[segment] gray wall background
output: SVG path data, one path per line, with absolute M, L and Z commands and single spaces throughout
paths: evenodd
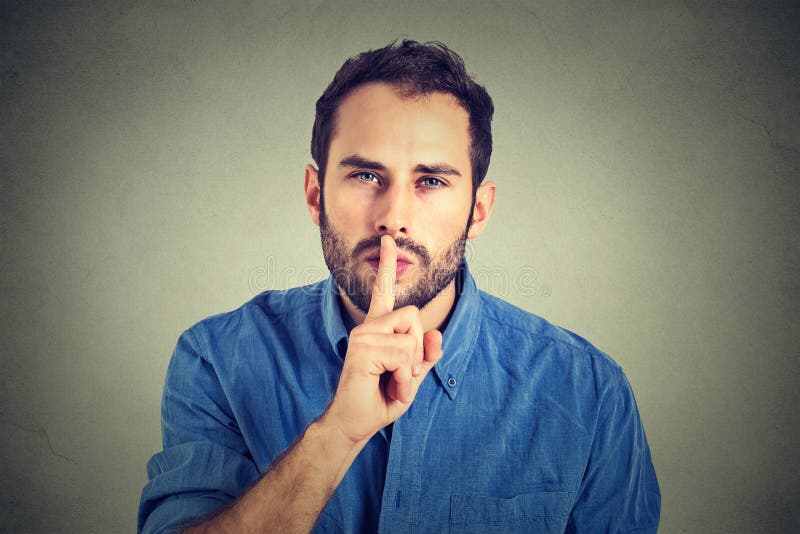
M 496 101 L 495 151 L 489 177 L 499 185 L 491 227 L 468 251 L 483 288 L 588 338 L 623 365 L 637 394 L 663 492 L 662 532 L 775 532 L 800 530 L 798 302 L 800 121 L 800 9 L 797 2 L 448 2 L 395 4 L 358 2 L 0 2 L 0 301 L 0 391 L 0 532 L 132 532 L 147 459 L 160 448 L 159 402 L 166 365 L 179 332 L 205 316 L 236 307 L 259 291 L 318 280 L 326 274 L 316 231 L 305 211 L 302 188 L 315 100 L 346 57 L 398 37 L 443 41 L 460 53 Z

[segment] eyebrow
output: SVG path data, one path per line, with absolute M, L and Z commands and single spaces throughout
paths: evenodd
M 368 160 L 356 154 L 343 158 L 339 163 L 339 167 L 354 167 L 372 170 L 382 171 L 387 170 L 385 166 L 379 162 Z
M 381 163 L 367 159 L 357 154 L 353 154 L 342 159 L 339 163 L 339 167 L 344 167 L 359 168 L 378 171 L 385 171 L 386 167 Z M 461 173 L 455 168 L 445 163 L 438 162 L 429 164 L 419 164 L 415 166 L 413 172 L 418 173 L 435 174 L 457 176 L 461 176 Z
M 456 168 L 444 163 L 434 163 L 426 165 L 424 164 L 419 164 L 414 168 L 414 172 L 419 173 L 434 174 L 458 176 L 462 175 Z

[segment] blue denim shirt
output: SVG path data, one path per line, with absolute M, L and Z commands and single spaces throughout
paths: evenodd
M 477 289 L 465 265 L 459 276 L 460 297 L 443 335 L 443 357 L 422 384 L 410 409 L 388 429 L 376 433 L 358 456 L 319 517 L 314 532 L 656 532 L 660 510 L 660 491 L 631 387 L 619 366 L 583 339 Z M 270 464 L 325 410 L 335 391 L 349 337 L 342 318 L 335 282 L 330 279 L 310 286 L 262 293 L 235 311 L 211 317 L 188 329 L 180 338 L 168 368 L 162 403 L 163 451 L 154 455 L 147 466 L 150 482 L 144 487 L 139 512 L 139 532 L 175 532 L 233 501 L 267 471 Z

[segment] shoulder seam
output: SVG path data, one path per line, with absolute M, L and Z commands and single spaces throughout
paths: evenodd
M 546 340 L 551 344 L 556 343 L 562 346 L 567 346 L 584 354 L 596 357 L 600 357 L 607 362 L 620 373 L 624 373 L 620 365 L 602 351 L 594 346 L 589 342 L 585 347 L 563 339 L 558 339 L 542 333 L 528 330 L 517 325 L 503 320 L 493 313 L 486 313 L 484 317 L 508 328 L 510 328 L 527 336 Z M 481 296 L 482 300 L 487 300 L 490 298 L 495 298 L 481 290 Z M 530 312 L 517 308 L 522 312 L 531 316 Z M 485 305 L 484 309 L 490 308 Z
M 194 331 L 194 330 L 197 325 L 187 328 L 187 332 L 191 338 L 191 342 L 194 346 L 199 357 L 205 361 L 210 363 L 197 336 Z

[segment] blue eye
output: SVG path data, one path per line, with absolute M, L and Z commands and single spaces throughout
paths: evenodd
M 424 187 L 432 189 L 438 188 L 443 186 L 444 182 L 440 179 L 436 177 L 425 177 L 420 180 L 420 182 Z
M 378 181 L 378 177 L 374 174 L 370 172 L 359 172 L 352 175 L 360 180 L 360 181 L 368 183 L 373 183 Z

